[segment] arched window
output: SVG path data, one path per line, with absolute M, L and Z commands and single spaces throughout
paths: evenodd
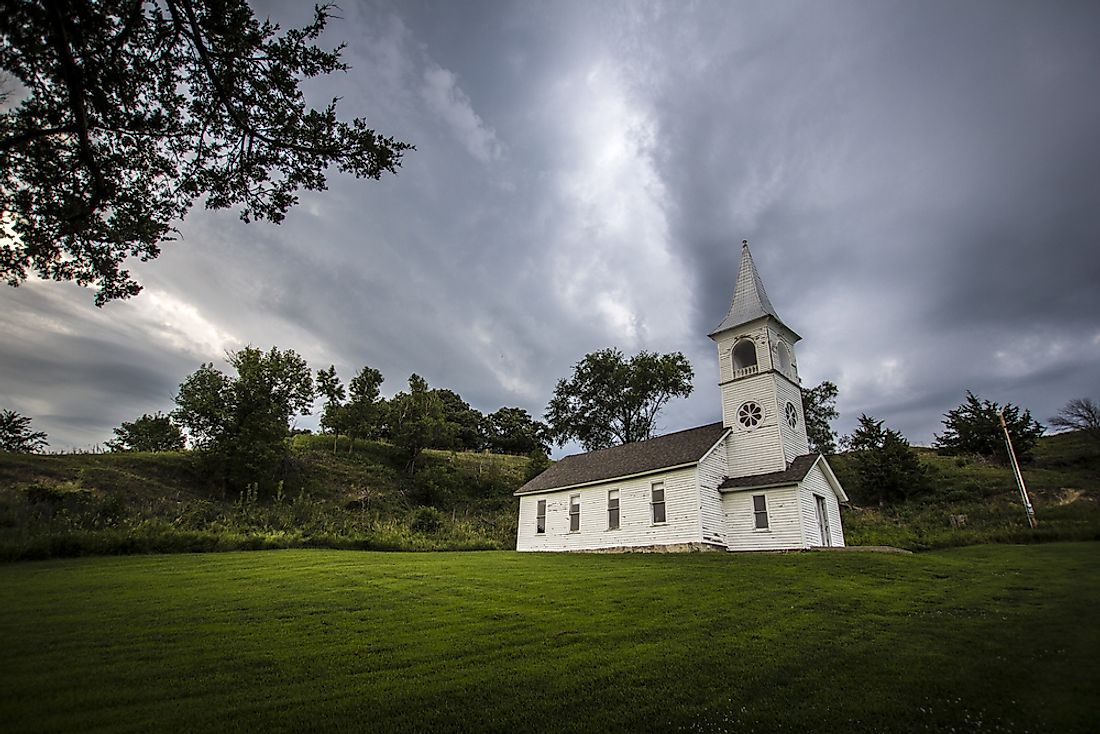
M 780 370 L 785 373 L 790 374 L 792 370 L 792 362 L 790 350 L 785 343 L 780 342 L 777 349 L 778 353 L 778 358 Z
M 732 361 L 734 370 L 739 370 L 758 365 L 757 364 L 756 344 L 750 339 L 740 339 L 734 346 L 732 352 Z

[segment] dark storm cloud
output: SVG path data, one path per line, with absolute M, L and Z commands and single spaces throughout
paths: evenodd
M 805 376 L 838 380 L 848 423 L 863 410 L 900 423 L 919 441 L 929 440 L 937 415 L 958 402 L 966 388 L 997 393 L 998 399 L 1031 400 L 1049 413 L 1076 392 L 1092 393 L 1100 306 L 1100 214 L 1100 150 L 1091 131 L 1100 129 L 1100 99 L 1094 93 L 1100 61 L 1097 14 L 1087 7 L 990 4 L 829 4 L 686 18 L 677 37 L 683 47 L 664 48 L 649 66 L 661 68 L 652 97 L 668 143 L 660 162 L 675 199 L 673 233 L 700 280 L 696 329 L 709 329 L 728 300 L 739 238 L 749 237 L 779 313 L 807 337 L 802 363 Z M 882 360 L 896 362 L 896 380 L 859 376 Z M 1048 347 L 1059 339 L 1079 346 L 1058 353 Z M 1041 374 L 1024 365 L 998 365 L 1043 361 Z M 853 309 L 833 308 L 840 292 Z M 677 64 L 695 53 L 695 65 Z
M 604 347 L 686 352 L 696 369 L 696 394 L 667 408 L 660 427 L 668 431 L 711 421 L 719 415 L 715 351 L 706 336 L 728 309 L 742 238 L 748 239 L 772 301 L 785 321 L 804 336 L 798 359 L 806 383 L 832 378 L 841 388 L 842 431 L 864 410 L 924 443 L 968 388 L 991 399 L 1021 403 L 1044 420 L 1071 396 L 1100 396 L 1095 365 L 1100 357 L 1100 179 L 1099 12 L 1092 4 L 936 3 L 521 3 L 347 2 L 324 40 L 347 43 L 351 73 L 309 83 L 309 94 L 318 104 L 340 95 L 342 112 L 416 145 L 397 176 L 373 183 L 332 174 L 327 192 L 305 194 L 282 226 L 244 225 L 231 213 L 194 212 L 158 261 L 133 268 L 148 290 L 132 302 L 95 310 L 88 292 L 41 282 L 0 293 L 5 348 L 0 363 L 3 404 L 32 415 L 57 446 L 101 443 L 119 421 L 169 407 L 178 382 L 200 364 L 246 344 L 297 349 L 315 368 L 335 364 L 345 381 L 363 364 L 382 370 L 387 395 L 402 389 L 412 371 L 458 393 L 484 412 L 514 404 L 540 415 L 555 384 L 584 353 Z M 308 6 L 276 1 L 256 6 L 286 27 L 308 22 Z
M 54 449 L 87 448 L 108 438 L 112 427 L 146 413 L 170 409 L 177 385 L 188 370 L 199 365 L 168 350 L 152 348 L 150 336 L 137 324 L 112 328 L 105 312 L 80 308 L 91 293 L 81 289 L 33 282 L 17 290 L 19 298 L 8 298 L 0 326 L 9 339 L 0 357 L 0 405 L 32 416 L 36 430 L 45 430 Z

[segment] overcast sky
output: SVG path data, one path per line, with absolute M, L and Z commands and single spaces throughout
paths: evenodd
M 662 433 L 721 420 L 715 349 L 707 337 L 729 308 L 742 239 L 748 239 L 770 299 L 785 322 L 804 337 L 796 348 L 804 386 L 830 379 L 839 385 L 842 434 L 866 411 L 925 445 L 968 388 L 982 397 L 1022 405 L 1043 422 L 1071 397 L 1100 397 L 1100 9 L 1096 2 L 516 2 L 342 2 L 324 42 L 346 42 L 351 71 L 309 87 L 319 105 L 338 94 L 343 117 L 364 116 L 377 130 L 415 144 L 396 177 L 367 182 L 332 173 L 327 192 L 306 195 L 281 226 L 240 223 L 232 212 L 194 211 L 157 261 L 131 267 L 146 290 L 133 300 L 95 309 L 91 290 L 38 281 L 0 289 L 0 406 L 30 415 L 55 450 L 101 444 L 121 421 L 171 407 L 179 381 L 199 366 L 246 344 L 296 349 L 315 369 L 334 364 L 345 381 L 363 364 L 382 370 L 386 396 L 403 389 L 412 371 L 488 413 L 508 404 L 541 416 L 556 384 L 585 353 L 605 347 L 685 352 L 695 368 L 695 393 L 667 407 L 658 426 Z M 308 22 L 307 4 L 289 1 L 254 5 L 285 27 Z

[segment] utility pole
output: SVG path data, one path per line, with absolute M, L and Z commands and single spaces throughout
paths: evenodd
M 999 412 L 999 419 L 1004 435 L 1005 442 L 1009 458 L 1019 490 L 1026 512 L 1029 524 L 1032 529 L 1036 528 L 1038 524 L 1032 504 L 1030 500 L 1012 444 L 1007 426 L 1004 418 L 1003 409 Z

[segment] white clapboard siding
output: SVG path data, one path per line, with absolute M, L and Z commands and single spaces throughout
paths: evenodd
M 517 551 L 559 551 L 697 543 L 701 542 L 698 492 L 695 466 L 623 480 L 610 481 L 574 489 L 566 489 L 522 496 L 520 500 L 519 528 L 517 534 Z M 664 481 L 666 522 L 659 524 L 652 523 L 651 496 L 652 483 Z M 620 507 L 620 527 L 614 531 L 608 528 L 608 490 L 619 489 Z M 581 506 L 580 531 L 569 531 L 569 499 L 579 493 Z M 547 499 L 546 532 L 541 535 L 536 533 L 537 501 Z
M 788 380 L 776 376 L 775 380 L 776 390 L 776 410 L 779 416 L 783 443 L 783 451 L 788 464 L 797 457 L 809 453 L 809 446 L 805 423 L 804 408 L 800 389 Z M 788 402 L 792 403 L 797 411 L 797 422 L 794 429 L 787 423 L 785 409 Z
M 726 448 L 724 444 L 715 447 L 697 466 L 698 479 L 702 541 L 709 544 L 725 545 L 726 530 L 721 497 L 717 487 L 728 477 Z
M 821 546 L 825 545 L 821 536 L 820 526 L 817 519 L 816 503 L 815 496 L 824 497 L 828 517 L 831 546 L 844 546 L 845 544 L 838 499 L 820 466 L 815 464 L 800 485 L 801 512 L 808 546 Z
M 726 385 L 722 388 L 724 419 L 732 431 L 727 447 L 727 463 L 730 476 L 746 476 L 784 470 L 788 467 L 779 426 L 781 419 L 776 410 L 774 373 L 767 373 Z M 762 422 L 754 428 L 746 428 L 737 420 L 737 411 L 746 400 L 756 402 L 763 410 Z
M 805 547 L 803 536 L 798 487 L 792 486 L 755 491 L 747 490 L 723 494 L 723 501 L 727 530 L 727 546 L 732 551 L 793 549 Z M 755 530 L 753 501 L 752 496 L 761 494 L 766 496 L 769 525 L 767 530 Z

